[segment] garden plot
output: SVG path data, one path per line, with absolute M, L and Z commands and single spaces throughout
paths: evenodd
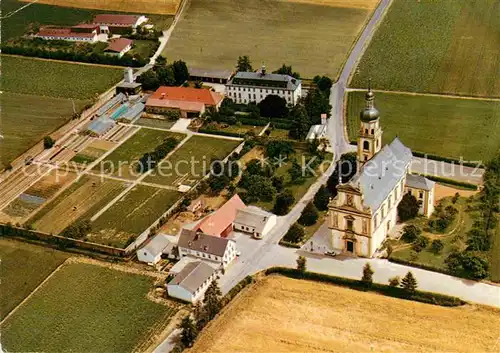
M 48 233 L 58 234 L 71 224 L 78 220 L 87 219 L 91 217 L 121 193 L 127 184 L 115 180 L 99 178 L 95 176 L 84 175 L 28 220 L 27 223 L 32 225 L 36 229 Z

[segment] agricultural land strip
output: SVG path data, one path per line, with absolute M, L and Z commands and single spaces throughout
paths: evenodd
M 468 305 L 454 308 L 442 307 L 387 297 L 372 293 L 353 290 L 332 285 L 273 276 L 262 279 L 241 294 L 202 333 L 191 351 L 195 353 L 207 352 L 216 353 L 244 351 L 249 352 L 273 351 L 278 352 L 323 352 L 332 350 L 356 352 L 369 350 L 374 351 L 415 352 L 448 351 L 459 352 L 490 351 L 498 340 L 498 326 L 500 322 L 500 311 L 494 308 Z
M 171 60 L 184 59 L 189 66 L 213 69 L 232 69 L 240 55 L 249 55 L 255 68 L 264 63 L 271 70 L 276 70 L 284 63 L 291 66 L 304 77 L 311 78 L 316 75 L 326 74 L 336 76 L 343 64 L 353 43 L 368 19 L 372 11 L 363 6 L 357 9 L 345 1 L 310 1 L 302 3 L 292 1 L 240 0 L 192 0 L 190 4 L 167 44 L 163 55 Z M 220 40 L 221 33 L 231 33 L 224 41 Z
M 462 157 L 466 160 L 489 160 L 500 147 L 500 137 L 497 132 L 500 131 L 500 101 L 496 100 L 492 101 L 464 99 L 452 97 L 442 97 L 376 92 L 376 107 L 382 112 L 381 121 L 384 131 L 384 142 L 388 142 L 398 135 L 403 142 L 415 151 L 455 158 Z M 359 113 L 364 107 L 364 92 L 357 92 L 349 92 L 347 110 L 347 127 L 350 140 L 355 140 L 359 130 Z
M 158 304 L 147 299 L 147 295 L 153 284 L 153 278 L 117 271 L 100 266 L 78 263 L 72 263 L 64 265 L 3 323 L 2 332 L 2 344 L 10 351 L 65 351 L 69 350 L 82 351 L 131 351 L 143 339 L 145 331 L 149 331 L 158 323 L 167 321 L 176 311 L 175 307 Z
M 26 297 L 56 268 L 68 257 L 65 253 L 46 248 L 6 239 L 0 239 L 0 255 L 1 263 L 0 280 L 2 284 L 2 299 L 0 302 L 0 320 L 3 320 L 11 310 L 12 310 Z
M 500 12 L 500 0 L 476 0 L 466 1 L 444 0 L 439 1 L 429 0 L 413 1 L 395 0 L 360 62 L 357 73 L 353 77 L 352 87 L 365 87 L 369 77 L 373 78 L 373 88 L 397 91 L 425 92 L 487 97 L 500 97 L 500 82 L 497 77 L 500 67 L 500 23 L 498 19 Z

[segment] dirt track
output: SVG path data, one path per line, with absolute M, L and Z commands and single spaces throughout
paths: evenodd
M 451 351 L 458 352 L 491 352 L 499 336 L 500 310 L 470 305 L 456 308 L 448 308 L 402 300 L 325 284 L 290 279 L 282 277 L 267 277 L 247 290 L 230 305 L 219 318 L 207 327 L 190 353 L 221 352 L 363 352 L 367 351 L 406 352 Z

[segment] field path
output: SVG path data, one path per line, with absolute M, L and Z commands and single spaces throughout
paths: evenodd
M 415 96 L 424 96 L 444 98 L 457 99 L 471 100 L 490 101 L 496 101 L 500 102 L 500 98 L 490 98 L 484 97 L 468 96 L 460 95 L 444 94 L 428 93 L 414 92 L 398 91 L 380 90 L 372 89 L 373 92 L 378 92 L 382 93 L 395 94 Z M 353 88 L 346 88 L 346 92 L 357 92 L 361 91 L 362 92 L 366 91 L 365 89 Z
M 131 181 L 131 184 L 109 203 L 93 216 L 90 220 L 93 222 L 123 197 L 144 179 L 151 173 L 156 169 L 153 168 L 144 173 L 137 179 L 135 181 Z M 187 132 L 187 136 L 161 161 L 158 164 L 167 159 L 174 153 L 191 138 L 192 134 Z

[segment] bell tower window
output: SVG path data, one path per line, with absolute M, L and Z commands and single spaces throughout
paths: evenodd
M 363 150 L 369 150 L 370 146 L 369 142 L 368 141 L 364 141 L 363 144 Z

